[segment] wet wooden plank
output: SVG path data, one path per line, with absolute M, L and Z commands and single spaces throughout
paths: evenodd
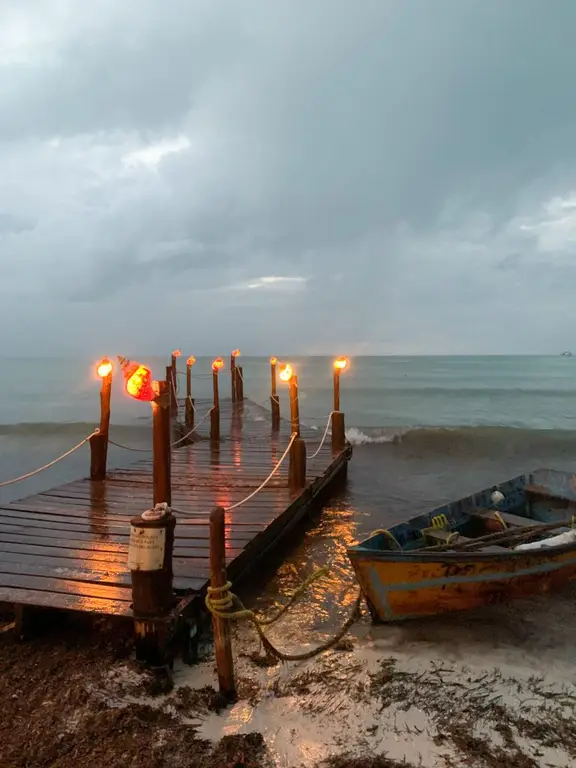
M 130 596 L 127 551 L 130 519 L 151 506 L 152 486 L 152 460 L 145 453 L 130 467 L 112 471 L 104 482 L 81 479 L 9 504 L 0 505 L 0 587 L 17 602 L 107 613 L 124 612 L 117 594 Z M 205 439 L 173 452 L 173 506 L 189 513 L 178 518 L 174 556 L 175 590 L 203 591 L 209 576 L 209 514 L 215 505 L 229 506 L 243 500 L 264 481 L 283 453 L 289 441 L 290 425 L 283 421 L 281 434 L 271 433 L 269 421 L 251 422 L 232 412 L 231 404 L 223 401 L 221 413 L 222 441 L 217 451 Z M 328 445 L 309 464 L 307 492 L 296 499 L 291 495 L 287 482 L 288 460 L 268 484 L 244 505 L 226 512 L 227 552 L 231 575 L 235 577 L 253 566 L 262 554 L 305 515 L 313 496 L 319 492 L 338 466 Z M 308 442 L 308 454 L 315 452 L 322 434 L 303 426 L 302 434 Z
M 108 540 L 123 543 L 129 539 L 130 533 L 129 526 L 115 526 L 108 524 L 81 526 L 77 524 L 73 526 L 60 523 L 53 523 L 48 526 L 42 521 L 27 520 L 20 523 L 8 522 L 4 518 L 0 518 L 0 541 L 5 533 L 12 534 L 22 533 L 26 535 L 40 536 L 57 539 L 63 546 L 69 538 L 87 541 L 94 539 L 108 538 Z M 209 526 L 194 526 L 178 525 L 175 534 L 176 540 L 193 547 L 196 541 L 208 542 L 209 537 Z M 246 531 L 226 530 L 227 539 L 240 547 L 246 542 L 250 540 L 265 527 L 264 525 L 254 530 Z
M 79 581 L 87 584 L 88 594 L 93 594 L 89 589 L 89 584 L 105 584 L 131 590 L 131 579 L 130 574 L 127 570 L 86 568 L 86 561 L 73 561 L 74 565 L 67 563 L 62 563 L 55 558 L 55 563 L 40 560 L 8 561 L 3 558 L 0 568 L 0 585 L 4 584 L 3 575 L 20 576 L 35 576 L 47 578 L 56 578 L 68 581 Z M 174 579 L 174 589 L 181 591 L 188 590 L 197 591 L 201 590 L 207 579 L 200 577 L 190 577 L 176 575 Z
M 3 552 L 1 558 L 1 567 L 7 572 L 20 572 L 14 568 L 21 568 L 25 573 L 28 566 L 46 569 L 44 575 L 51 573 L 57 575 L 65 575 L 68 570 L 85 573 L 97 580 L 101 578 L 121 579 L 123 584 L 130 585 L 130 578 L 125 558 L 120 562 L 91 559 L 88 563 L 85 559 L 64 558 L 59 555 L 44 555 L 7 552 Z M 176 588 L 181 589 L 188 588 L 194 590 L 200 590 L 205 584 L 209 576 L 209 567 L 202 568 L 195 564 L 198 561 L 176 558 L 173 562 Z M 192 563 L 193 575 L 188 575 Z M 90 581 L 89 577 L 83 580 Z
M 127 556 L 127 539 L 125 544 L 107 540 L 94 540 L 68 539 L 62 541 L 41 536 L 36 536 L 25 534 L 10 534 L 1 532 L 0 537 L 0 546 L 4 544 L 18 544 L 44 547 L 61 551 L 71 550 L 76 552 L 83 551 L 88 558 L 86 553 L 97 552 Z M 206 559 L 209 554 L 209 545 L 208 541 L 203 547 L 199 542 L 197 546 L 189 546 L 185 540 L 180 541 L 176 540 L 174 547 L 174 553 L 180 557 L 201 558 Z M 230 557 L 235 557 L 242 552 L 243 547 L 232 546 L 227 550 Z
M 77 595 L 89 598 L 93 597 L 130 603 L 132 598 L 131 589 L 103 584 L 78 581 L 42 576 L 6 573 L 0 570 L 0 587 L 4 588 L 11 587 L 55 593 L 53 592 Z
M 29 588 L 0 586 L 0 602 L 56 609 L 86 612 L 112 616 L 132 617 L 132 611 L 129 602 L 107 598 L 93 597 L 89 598 L 71 593 L 52 592 L 35 590 Z
M 25 518 L 17 511 L 0 508 L 0 525 L 15 525 L 36 528 L 49 528 L 55 530 L 87 531 L 97 533 L 99 529 L 117 532 L 129 532 L 131 517 L 107 516 L 84 515 L 68 516 L 60 514 L 39 514 L 28 510 Z M 209 528 L 208 519 L 183 517 L 177 515 L 177 535 L 188 537 L 209 536 Z M 269 522 L 274 518 L 270 515 L 262 517 L 260 521 L 240 520 L 229 521 L 226 526 L 227 531 L 243 536 L 258 532 Z M 195 530 L 189 532 L 190 527 Z

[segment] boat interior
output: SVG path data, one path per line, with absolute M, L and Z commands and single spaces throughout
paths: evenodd
M 518 550 L 539 548 L 543 546 L 562 546 L 576 540 L 576 475 L 554 470 L 541 469 L 505 482 L 384 530 L 376 531 L 365 541 L 350 549 L 392 552 L 473 552 L 497 555 Z

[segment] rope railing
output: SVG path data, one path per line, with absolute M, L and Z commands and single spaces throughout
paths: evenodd
M 283 454 L 270 473 L 265 480 L 261 483 L 259 487 L 257 488 L 242 500 L 232 505 L 225 507 L 225 511 L 230 511 L 244 504 L 256 495 L 261 490 L 262 490 L 277 472 L 289 453 L 291 447 L 298 434 L 293 433 L 288 444 L 288 445 Z
M 201 425 L 208 417 L 211 412 L 215 408 L 212 406 L 198 423 L 186 435 L 171 443 L 171 447 L 175 447 L 191 436 Z M 153 449 L 149 448 L 138 448 L 125 445 L 112 440 L 109 437 L 108 442 L 118 448 L 134 452 L 144 452 L 151 453 Z
M 149 453 L 153 450 L 149 448 L 138 448 L 125 445 L 114 441 L 109 438 L 108 440 L 109 444 L 110 444 L 121 449 L 130 451 L 135 452 L 145 452 Z
M 252 492 L 242 500 L 224 508 L 226 511 L 230 511 L 241 506 L 247 502 L 263 489 L 277 472 L 288 455 L 292 445 L 297 436 L 296 433 L 293 433 L 287 446 L 283 454 L 264 481 Z M 172 507 L 172 511 L 183 516 L 197 517 L 199 513 L 191 513 Z
M 0 482 L 0 488 L 14 484 L 32 477 L 50 468 L 72 454 L 88 442 L 93 437 L 99 434 L 100 430 L 98 428 L 76 445 L 55 459 L 40 467 L 34 470 L 7 481 Z
M 192 373 L 191 376 L 193 378 L 205 378 L 212 377 L 213 373 L 206 373 L 200 374 Z M 184 376 L 186 375 L 186 371 L 184 371 L 176 370 L 177 375 Z
M 310 460 L 314 459 L 320 452 L 329 433 L 331 424 L 332 418 L 334 411 L 328 417 L 328 419 L 324 433 L 322 439 L 318 448 L 315 453 L 310 456 L 309 459 Z
M 175 447 L 177 446 L 192 435 L 208 417 L 214 409 L 213 405 L 204 416 L 188 433 L 177 440 L 171 443 L 171 447 Z

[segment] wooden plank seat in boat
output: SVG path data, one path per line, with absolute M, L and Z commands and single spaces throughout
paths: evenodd
M 461 544 L 465 542 L 471 541 L 471 539 L 455 532 L 444 529 L 431 528 L 425 530 L 424 533 L 425 537 L 429 543 L 433 545 L 440 544 L 445 544 L 449 543 L 454 544 Z
M 426 538 L 432 545 L 445 544 L 454 544 L 454 545 L 466 543 L 474 541 L 474 539 L 463 535 L 456 532 L 452 532 L 448 530 L 432 528 L 424 531 Z M 506 550 L 508 548 L 493 544 L 488 545 L 477 551 L 484 552 L 494 552 Z
M 542 521 L 539 521 L 516 515 L 509 513 L 502 512 L 492 509 L 484 509 L 478 508 L 470 513 L 470 517 L 483 519 L 490 518 L 496 520 L 500 517 L 509 527 L 533 527 L 542 525 Z
M 556 494 L 546 487 L 535 484 L 528 484 L 524 486 L 524 491 L 526 494 L 530 494 L 544 497 L 550 499 L 558 499 L 567 500 L 567 498 L 556 492 Z

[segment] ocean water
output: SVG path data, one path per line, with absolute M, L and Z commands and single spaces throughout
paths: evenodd
M 347 492 L 337 502 L 350 511 L 358 532 L 401 518 L 539 466 L 576 467 L 576 357 L 517 357 L 361 357 L 353 360 L 341 380 L 341 408 L 345 411 L 348 438 L 355 446 Z M 99 384 L 92 359 L 3 359 L 0 386 L 0 482 L 29 471 L 60 455 L 90 433 L 99 420 Z M 299 375 L 301 420 L 323 430 L 332 407 L 332 359 L 309 357 L 289 359 Z M 113 389 L 111 437 L 119 443 L 148 448 L 151 437 L 149 407 L 125 397 L 118 375 Z M 89 459 L 87 445 L 61 463 L 27 481 L 0 488 L 0 501 L 11 500 L 87 474 Z M 246 396 L 259 403 L 267 403 L 270 377 L 268 358 L 242 358 Z M 198 399 L 211 397 L 211 358 L 199 358 L 193 370 L 193 393 Z M 140 455 L 110 448 L 110 466 L 127 465 Z M 156 378 L 161 378 L 168 360 L 164 358 L 146 358 Z M 279 383 L 282 412 L 287 414 L 289 398 Z M 228 394 L 229 380 L 225 373 L 221 374 L 221 394 Z

